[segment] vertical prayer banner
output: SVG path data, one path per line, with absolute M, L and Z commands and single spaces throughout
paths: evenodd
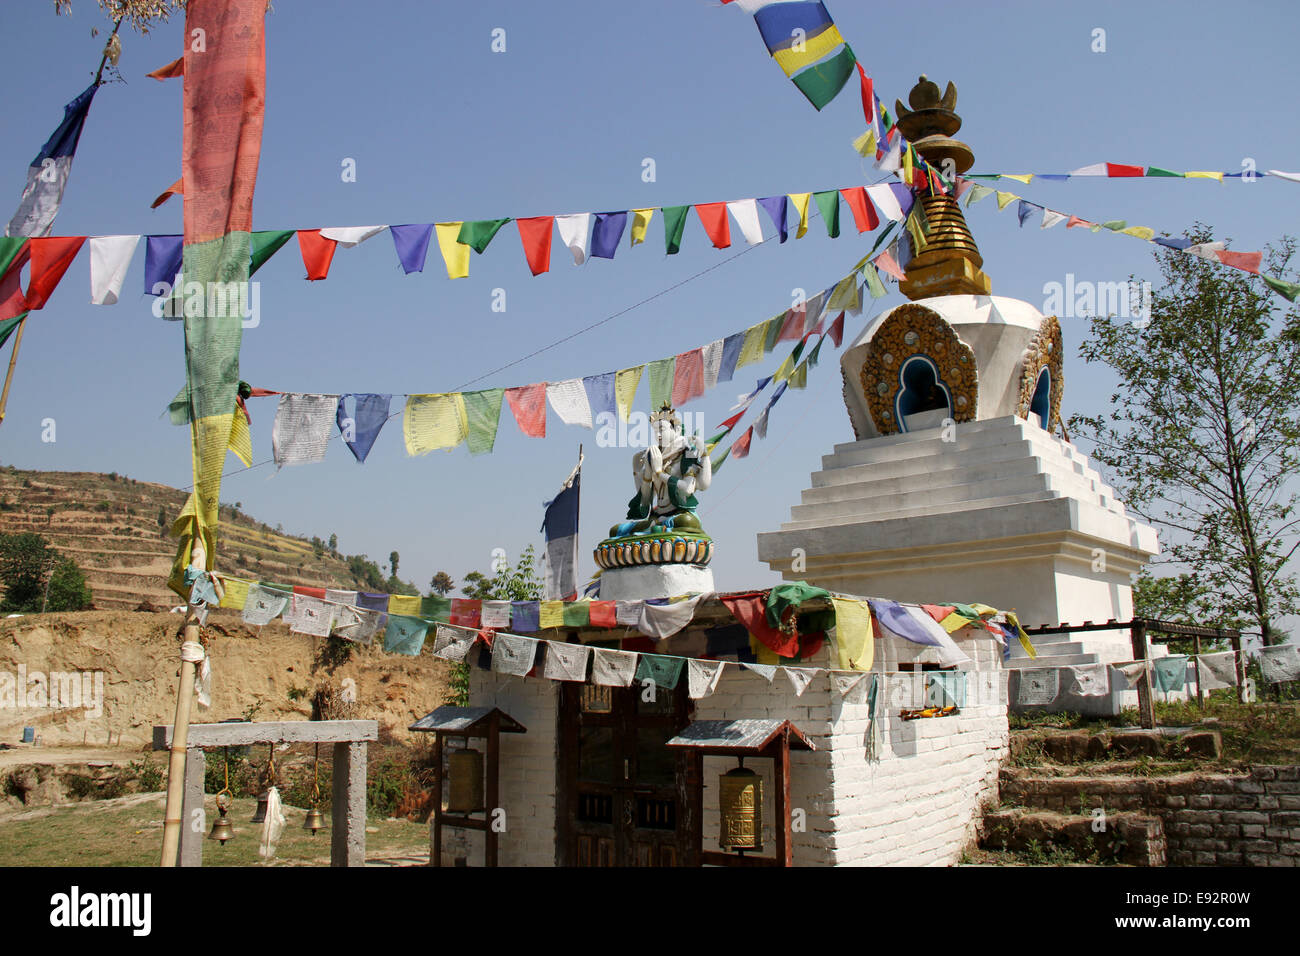
M 214 565 L 221 475 L 236 409 L 244 293 L 249 278 L 252 204 L 262 137 L 265 93 L 265 0 L 190 0 L 186 7 L 186 37 L 201 29 L 207 41 L 200 50 L 188 46 L 184 56 L 182 180 L 185 186 L 183 272 L 186 283 L 200 283 L 205 295 L 186 299 L 184 323 L 187 377 L 184 397 L 189 410 L 194 489 L 172 531 L 181 541 L 169 586 L 184 596 L 183 576 L 195 535 L 203 537 L 209 569 Z

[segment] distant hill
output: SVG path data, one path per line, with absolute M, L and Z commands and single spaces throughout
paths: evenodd
M 94 593 L 94 605 L 101 609 L 135 609 L 145 601 L 158 606 L 175 606 L 179 598 L 165 587 L 178 542 L 167 534 L 167 526 L 183 506 L 188 493 L 164 485 L 101 473 L 24 471 L 0 467 L 0 533 L 37 532 L 55 548 L 78 563 Z M 346 559 L 306 540 L 281 533 L 230 506 L 222 505 L 218 533 L 218 568 L 233 576 L 293 585 L 356 588 L 364 584 L 351 570 Z

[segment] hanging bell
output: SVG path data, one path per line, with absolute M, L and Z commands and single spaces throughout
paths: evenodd
M 719 782 L 719 801 L 721 821 L 719 840 L 720 848 L 731 850 L 762 850 L 762 776 L 742 766 L 733 769 L 722 775 Z
M 448 760 L 449 793 L 447 810 L 456 813 L 475 812 L 484 810 L 484 758 L 480 751 L 471 748 L 451 753 Z
M 311 832 L 313 836 L 320 830 L 324 828 L 323 815 L 318 808 L 312 807 L 307 813 L 305 819 L 303 829 Z
M 217 841 L 222 845 L 233 836 L 234 831 L 227 814 L 230 804 L 230 799 L 226 792 L 218 793 L 216 800 L 220 817 L 215 821 L 208 839 Z
M 255 824 L 259 824 L 265 822 L 267 814 L 269 799 L 269 789 L 259 794 L 254 816 L 250 822 Z

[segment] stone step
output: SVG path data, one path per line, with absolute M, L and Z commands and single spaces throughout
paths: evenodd
M 917 456 L 932 456 L 939 445 L 951 450 L 966 450 L 1019 441 L 1027 442 L 1057 457 L 1063 457 L 1082 463 L 1087 463 L 1087 457 L 1073 447 L 1028 424 L 1012 417 L 960 424 L 949 442 L 944 440 L 945 432 L 941 427 L 836 445 L 829 457 L 857 463 L 867 463 L 883 460 L 897 460 Z
M 981 848 L 1035 854 L 1043 858 L 1029 861 L 1044 863 L 1116 863 L 1148 867 L 1164 867 L 1166 842 L 1161 819 L 1154 815 L 1132 812 L 1107 813 L 1105 830 L 1097 832 L 1093 815 L 1010 808 L 988 811 L 983 817 L 979 842 Z
M 866 462 L 859 462 L 833 455 L 825 457 L 822 470 L 812 474 L 814 486 L 844 483 L 878 477 L 906 477 L 926 474 L 934 469 L 936 462 L 952 463 L 953 467 L 969 467 L 1036 457 L 1056 465 L 1063 471 L 1071 471 L 1100 481 L 1100 475 L 1085 462 L 1081 463 L 1055 454 L 1050 450 L 1035 446 L 1032 442 L 1022 440 L 992 445 L 973 445 L 966 447 L 945 443 L 932 449 L 930 455 L 907 456 L 902 458 L 886 457 Z
M 851 502 L 839 512 L 823 510 L 804 516 L 793 514 L 803 507 L 827 509 L 827 505 L 809 506 L 796 506 L 792 511 L 792 520 L 782 525 L 780 531 L 795 531 L 832 525 L 842 525 L 935 515 L 934 505 L 914 505 L 882 510 L 874 509 L 864 512 L 853 510 Z M 994 498 L 983 498 L 971 501 L 954 502 L 944 509 L 944 514 L 985 509 L 1013 507 L 1043 501 L 1058 500 L 1060 496 L 1052 492 L 1039 492 L 1011 494 Z
M 1016 657 L 1013 651 L 1013 656 L 1003 664 L 1005 670 L 1030 670 L 1038 668 L 1049 668 L 1079 666 L 1098 663 L 1099 659 L 1098 654 L 1083 652 L 1047 656 L 1040 653 L 1038 658 L 1029 658 L 1028 656 Z

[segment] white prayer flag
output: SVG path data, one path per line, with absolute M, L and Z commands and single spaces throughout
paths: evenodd
M 575 425 L 592 429 L 592 415 L 587 395 L 582 380 L 577 378 L 546 384 L 546 395 L 549 403 L 559 418 L 567 425 Z
M 726 207 L 738 225 L 747 244 L 752 246 L 763 242 L 761 225 L 758 214 L 757 199 L 751 198 L 726 203 Z
M 801 697 L 813 678 L 821 670 L 814 668 L 806 668 L 786 666 L 782 668 L 787 676 L 797 697 Z
M 342 248 L 350 248 L 355 246 L 388 228 L 388 225 L 374 225 L 370 226 L 342 227 L 330 227 L 321 229 L 320 234 L 322 238 L 335 240 Z
M 543 668 L 543 676 L 549 679 L 580 682 L 585 681 L 587 665 L 592 649 L 586 645 L 549 641 L 547 645 Z
M 139 235 L 114 235 L 89 238 L 90 254 L 90 269 L 91 303 L 99 305 L 112 305 L 118 301 L 124 279 L 140 239 Z
M 831 671 L 835 692 L 848 704 L 861 704 L 866 702 L 867 693 L 870 688 L 872 675 L 868 672 L 845 671 Z
M 336 422 L 338 395 L 286 393 L 281 395 L 272 429 L 273 457 L 278 467 L 318 462 L 324 459 Z
M 461 630 L 440 624 L 436 629 L 435 638 L 432 654 L 442 659 L 454 661 L 463 661 L 476 639 L 476 632 Z
M 632 652 L 601 648 L 593 648 L 593 662 L 592 681 L 598 685 L 627 687 L 631 685 L 635 672 L 638 655 Z
M 572 254 L 576 265 L 583 265 L 589 254 L 592 213 L 581 213 L 554 217 L 562 241 Z
M 725 662 L 691 659 L 687 661 L 688 667 L 688 694 L 691 699 L 699 699 L 712 695 L 716 689 Z
M 771 684 L 777 670 L 777 665 L 763 664 L 743 662 L 742 667 L 758 674 Z
M 719 339 L 703 347 L 704 384 L 706 391 L 712 389 L 717 385 L 723 354 L 724 340 Z
M 864 187 L 867 193 L 879 211 L 889 220 L 897 222 L 904 219 L 901 207 L 896 196 L 887 183 Z
M 481 607 L 481 623 L 484 628 L 490 628 L 496 630 L 510 627 L 512 606 L 510 601 L 495 601 L 483 600 Z
M 524 677 L 533 669 L 538 643 L 536 639 L 498 633 L 493 637 L 492 658 L 492 671 L 519 677 Z

